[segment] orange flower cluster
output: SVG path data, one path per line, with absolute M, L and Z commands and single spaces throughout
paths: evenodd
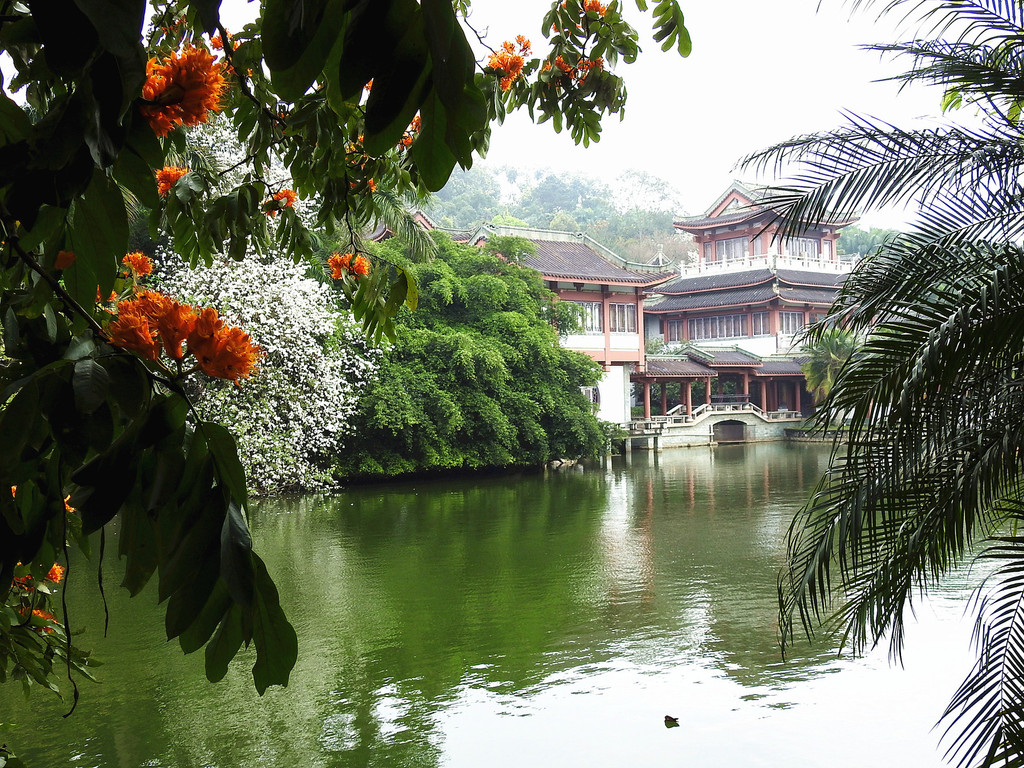
M 353 257 L 353 253 L 346 253 L 343 255 L 335 253 L 328 259 L 328 264 L 331 269 L 331 275 L 334 280 L 341 279 L 346 273 L 356 278 L 369 274 L 371 266 L 370 262 L 362 255 L 357 255 Z
M 190 171 L 188 168 L 173 166 L 166 166 L 155 172 L 156 180 L 158 188 L 158 193 L 162 196 L 166 196 L 177 182 L 179 180 Z
M 409 148 L 412 144 L 420 131 L 422 126 L 421 121 L 421 117 L 418 113 L 413 119 L 409 126 L 404 133 L 400 141 L 401 145 L 405 148 Z
M 139 251 L 126 254 L 122 259 L 122 263 L 127 266 L 131 274 L 138 276 L 142 276 L 151 274 L 153 270 L 152 262 L 145 254 Z
M 518 35 L 515 44 L 509 41 L 505 41 L 500 49 L 489 57 L 488 67 L 501 73 L 500 86 L 503 91 L 509 90 L 515 80 L 520 77 L 524 66 L 524 57 L 531 53 L 531 42 L 523 36 Z
M 68 269 L 74 262 L 76 257 L 73 251 L 69 251 L 59 250 L 55 259 L 55 269 L 60 270 Z
M 293 207 L 297 199 L 297 193 L 289 189 L 283 189 L 273 195 L 271 199 L 264 204 L 264 212 L 268 217 L 272 217 L 276 216 L 279 210 L 288 207 Z
M 177 126 L 193 126 L 206 121 L 209 111 L 220 111 L 220 99 L 226 87 L 223 64 L 215 61 L 212 55 L 204 49 L 189 45 L 180 53 L 172 53 L 169 59 L 162 61 L 150 59 L 147 64 L 147 80 L 141 93 L 148 103 L 141 106 L 140 110 L 157 136 L 164 137 Z
M 218 32 L 213 35 L 210 39 L 210 46 L 213 50 L 217 50 L 219 51 L 224 50 L 224 42 L 220 33 Z M 232 45 L 232 50 L 236 50 L 239 46 L 239 42 L 232 40 L 229 32 L 227 40 Z
M 197 367 L 209 376 L 236 381 L 249 376 L 255 371 L 261 351 L 240 328 L 225 325 L 214 308 L 199 309 L 178 302 L 158 292 L 142 291 L 137 297 L 123 302 L 118 307 L 118 317 L 106 327 L 111 344 L 136 352 L 147 359 L 157 360 L 162 348 L 171 359 L 180 362 L 188 352 L 195 356 Z
M 598 0 L 584 0 L 583 7 L 584 12 L 595 12 L 600 16 L 604 17 L 606 10 L 606 6 L 601 4 Z
M 567 63 L 561 56 L 557 56 L 554 61 L 554 65 L 567 77 L 577 81 L 579 83 L 583 83 L 592 69 L 603 70 L 604 66 L 603 58 L 593 59 L 595 60 L 581 59 L 575 67 Z M 551 62 L 546 62 L 544 66 L 545 71 L 551 69 Z
M 59 584 L 63 579 L 66 569 L 55 562 L 44 578 L 44 580 L 54 584 Z M 30 573 L 25 575 L 13 578 L 13 584 L 29 592 L 35 591 L 34 581 Z M 22 564 L 18 563 L 19 567 Z

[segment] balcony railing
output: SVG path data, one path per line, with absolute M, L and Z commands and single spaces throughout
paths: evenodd
M 680 276 L 685 278 L 705 274 L 718 274 L 768 268 L 773 270 L 782 269 L 822 272 L 841 274 L 851 272 L 856 262 L 851 259 L 843 259 L 803 256 L 768 254 L 759 254 L 738 259 L 705 262 L 701 260 L 692 265 L 681 265 Z

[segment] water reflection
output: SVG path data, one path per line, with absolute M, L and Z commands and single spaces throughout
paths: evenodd
M 861 765 L 870 746 L 874 765 L 940 765 L 929 731 L 959 672 L 948 663 L 946 678 L 927 673 L 908 690 L 880 697 L 875 692 L 906 679 L 877 656 L 856 662 L 836 659 L 831 643 L 803 646 L 783 664 L 778 653 L 775 578 L 791 516 L 824 468 L 827 453 L 815 446 L 731 446 L 666 453 L 589 471 L 360 488 L 332 498 L 305 497 L 258 505 L 254 536 L 290 607 L 300 637 L 300 660 L 287 691 L 253 694 L 246 665 L 235 663 L 222 685 L 201 680 L 201 660 L 163 646 L 154 598 L 113 601 L 113 634 L 107 640 L 95 640 L 103 618 L 97 609 L 79 611 L 72 623 L 85 626 L 100 655 L 114 662 L 102 669 L 102 687 L 87 686 L 81 708 L 69 721 L 61 721 L 54 703 L 37 693 L 27 706 L 12 691 L 0 691 L 0 714 L 18 724 L 7 738 L 37 766 Z M 810 728 L 827 728 L 862 700 L 861 727 L 892 728 L 880 756 L 873 745 L 855 744 L 848 754 L 804 749 Z M 950 631 L 962 591 L 941 602 L 929 646 L 964 659 L 962 647 Z M 668 712 L 680 717 L 681 728 L 665 730 L 662 717 Z

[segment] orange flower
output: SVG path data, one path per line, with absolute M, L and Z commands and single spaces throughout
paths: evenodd
M 56 583 L 60 583 L 63 578 L 65 571 L 63 567 L 55 563 L 49 571 L 46 577 L 46 580 Z
M 603 17 L 606 11 L 606 6 L 602 5 L 598 0 L 584 0 L 583 7 L 584 12 L 590 12 L 592 11 Z
M 189 172 L 188 168 L 172 166 L 166 166 L 155 172 L 158 189 L 158 193 L 162 196 L 166 196 L 170 191 L 179 179 Z
M 195 325 L 187 340 L 189 351 L 195 355 L 199 368 L 208 375 L 234 381 L 249 376 L 255 371 L 261 352 L 260 348 L 251 342 L 250 337 L 239 328 L 225 325 L 214 308 L 204 308 L 195 321 Z
M 376 184 L 373 178 L 367 180 L 367 184 L 371 192 L 371 193 L 376 192 L 377 188 Z
M 151 274 L 153 270 L 152 262 L 144 253 L 137 251 L 125 255 L 122 261 L 136 277 Z
M 276 216 L 279 210 L 288 207 L 293 207 L 297 199 L 297 193 L 289 189 L 283 189 L 273 195 L 271 200 L 264 205 L 264 211 L 267 216 L 272 217 Z
M 516 45 L 509 41 L 503 43 L 501 49 L 489 56 L 488 67 L 501 74 L 500 86 L 503 91 L 507 91 L 515 80 L 520 77 L 524 66 L 523 56 L 529 55 L 531 48 L 530 41 L 520 34 L 516 39 L 518 46 L 518 53 Z
M 351 272 L 358 276 L 364 276 L 368 274 L 370 270 L 370 261 L 360 254 L 353 259 L 351 266 Z
M 401 145 L 406 148 L 410 147 L 421 129 L 421 117 L 418 113 L 413 119 L 409 126 L 404 133 L 402 138 L 400 141 Z
M 69 251 L 59 250 L 55 260 L 55 269 L 60 270 L 67 269 L 75 261 L 76 257 L 73 251 Z
M 143 87 L 142 94 L 147 103 L 141 106 L 140 110 L 157 136 L 164 137 L 177 126 L 193 126 L 206 121 L 209 112 L 221 110 L 220 99 L 226 87 L 223 64 L 216 62 L 210 53 L 204 49 L 189 45 L 180 53 L 172 53 L 169 58 L 161 62 L 151 58 L 147 64 L 147 80 Z
M 192 307 L 169 299 L 166 304 L 162 306 L 159 314 L 155 319 L 157 332 L 168 356 L 177 361 L 181 360 L 184 356 L 182 345 L 186 340 L 189 334 L 193 332 L 198 316 Z
M 332 274 L 332 278 L 337 280 L 342 278 L 344 272 L 348 271 L 353 256 L 350 252 L 343 255 L 335 253 L 328 259 L 328 264 L 331 268 Z
M 106 331 L 111 344 L 138 353 L 146 359 L 155 360 L 159 357 L 160 346 L 156 338 L 156 330 L 152 328 L 146 315 L 136 300 L 129 300 L 121 304 L 118 308 L 118 317 L 106 327 Z

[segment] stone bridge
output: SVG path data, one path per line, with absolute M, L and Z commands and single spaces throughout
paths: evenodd
M 803 422 L 805 418 L 801 413 L 788 410 L 767 412 L 752 403 L 719 403 L 700 406 L 689 416 L 671 412 L 666 416 L 658 416 L 631 422 L 627 427 L 629 435 L 624 444 L 627 452 L 635 448 L 657 451 L 667 447 L 706 445 L 730 442 L 749 442 L 779 440 L 784 439 L 786 429 Z

